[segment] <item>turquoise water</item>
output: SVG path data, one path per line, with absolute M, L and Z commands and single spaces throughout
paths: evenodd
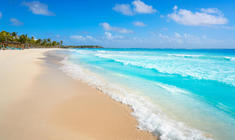
M 105 92 L 115 99 L 131 106 L 134 111 L 132 115 L 136 117 L 139 123 L 138 128 L 152 132 L 163 140 L 197 140 L 206 139 L 231 140 L 235 140 L 235 50 L 194 50 L 172 49 L 74 49 L 69 52 L 69 56 L 62 62 L 66 65 L 62 66 L 62 70 L 72 77 L 83 80 Z

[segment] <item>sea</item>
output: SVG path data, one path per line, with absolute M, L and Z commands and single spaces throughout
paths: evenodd
M 72 78 L 80 80 L 100 90 L 115 100 L 131 107 L 133 111 L 132 114 L 138 121 L 138 128 L 142 130 L 146 130 L 154 134 L 161 140 L 235 140 L 235 50 L 229 49 L 139 49 L 129 48 L 123 49 L 100 48 L 98 49 L 70 49 L 62 62 L 60 69 Z

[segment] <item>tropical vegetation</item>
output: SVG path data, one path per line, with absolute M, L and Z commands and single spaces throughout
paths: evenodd
M 96 45 L 82 45 L 74 46 L 69 45 L 65 46 L 62 46 L 62 48 L 103 48 L 103 47 Z
M 63 43 L 63 41 L 58 42 L 56 41 L 52 41 L 50 38 L 46 39 L 37 39 L 32 36 L 33 37 L 28 37 L 28 35 L 27 34 L 23 34 L 19 35 L 18 34 L 17 32 L 12 32 L 12 33 L 4 31 L 1 31 L 0 34 L 0 48 L 4 49 L 5 48 L 22 48 L 20 49 L 29 48 L 47 48 L 62 47 Z
M 52 41 L 50 38 L 46 39 L 36 39 L 34 36 L 30 37 L 26 34 L 17 35 L 19 34 L 16 32 L 11 32 L 1 31 L 0 34 L 0 49 L 17 49 L 34 48 L 102 48 L 101 46 L 93 45 L 89 45 L 71 46 L 72 45 L 64 46 L 62 40 L 58 42 L 56 41 Z

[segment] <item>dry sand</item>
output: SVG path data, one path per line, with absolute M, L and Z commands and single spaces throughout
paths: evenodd
M 45 58 L 45 52 L 48 52 L 48 49 L 30 49 L 32 50 L 14 51 L 0 51 L 0 125 L 0 139 L 3 140 L 152 140 L 157 139 L 150 133 L 136 129 L 137 121 L 130 115 L 131 109 L 123 104 L 113 101 L 111 98 L 95 89 L 80 81 L 74 80 L 57 69 L 57 65 L 53 64 L 58 61 L 58 57 L 50 55 Z

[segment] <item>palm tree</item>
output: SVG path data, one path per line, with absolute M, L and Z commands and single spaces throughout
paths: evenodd
M 59 47 L 60 47 L 60 42 L 56 42 L 56 46 Z
M 36 41 L 36 45 L 41 46 L 42 44 L 42 40 L 41 39 L 37 39 Z
M 54 40 L 52 43 L 52 46 L 56 46 L 57 44 L 56 40 L 55 42 Z
M 17 32 L 12 32 L 11 35 L 13 39 L 13 41 L 16 41 L 18 37 L 17 33 L 18 34 Z
M 21 36 L 20 34 L 19 41 L 21 44 L 24 44 L 24 49 L 26 45 L 26 44 L 28 40 L 28 39 L 27 35 L 22 34 Z
M 47 45 L 50 46 L 51 46 L 51 39 L 49 37 L 47 40 Z
M 36 41 L 34 37 L 32 36 L 30 40 L 30 44 L 33 45 L 37 44 L 36 43 Z
M 45 46 L 43 47 L 47 46 L 47 39 L 43 39 L 42 44 L 42 46 Z
M 5 31 L 2 31 L 3 33 L 4 42 L 6 43 L 6 46 L 8 46 L 8 42 L 11 41 L 12 41 L 13 38 L 12 37 L 10 33 Z
M 0 37 L 1 47 L 5 46 L 4 45 L 6 33 L 7 32 L 4 31 L 0 32 Z
M 40 46 L 47 47 L 45 46 L 52 47 L 58 47 L 63 45 L 63 41 L 61 40 L 60 42 L 52 41 L 50 38 L 41 40 L 43 39 L 34 40 L 36 39 L 32 36 L 30 39 L 27 34 L 22 34 L 18 36 L 17 34 L 19 33 L 15 32 L 12 32 L 12 33 L 4 31 L 1 31 L 0 34 L 0 49 L 3 46 L 8 46 L 8 44 L 15 45 L 17 45 L 16 47 L 18 48 L 18 44 L 23 44 L 23 48 L 25 48 L 27 46 L 37 47 Z
M 62 39 L 60 42 L 61 48 L 63 44 L 63 43 Z

